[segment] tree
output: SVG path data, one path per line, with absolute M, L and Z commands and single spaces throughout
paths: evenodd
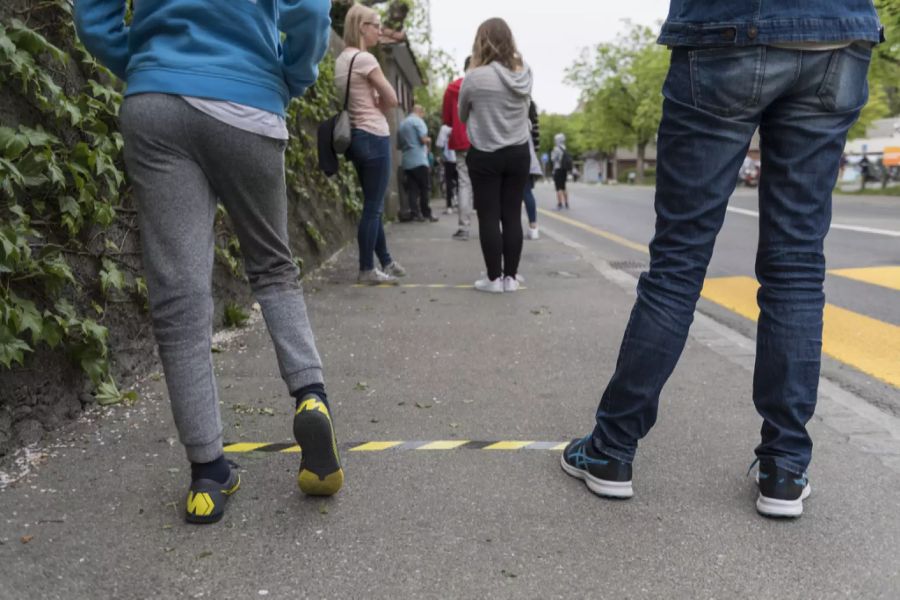
M 599 44 L 591 50 L 583 51 L 581 57 L 566 71 L 566 80 L 580 89 L 584 114 L 583 141 L 588 146 L 606 153 L 622 146 L 633 146 L 637 149 L 639 179 L 643 178 L 646 146 L 654 140 L 661 116 L 662 106 L 661 90 L 668 65 L 668 50 L 656 44 L 653 32 L 649 27 L 637 25 L 625 21 L 628 31 L 610 43 Z

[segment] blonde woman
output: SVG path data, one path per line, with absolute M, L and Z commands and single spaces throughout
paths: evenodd
M 390 132 L 386 113 L 399 105 L 396 93 L 385 77 L 376 58 L 367 49 L 377 46 L 382 28 L 379 14 L 371 8 L 356 4 L 346 13 L 343 38 L 346 47 L 336 60 L 335 77 L 338 93 L 342 98 L 349 84 L 349 110 L 352 130 L 352 142 L 347 154 L 358 174 L 364 197 L 363 210 L 358 229 L 359 263 L 358 283 L 373 285 L 397 282 L 397 278 L 407 274 L 402 266 L 392 259 L 387 247 L 382 221 L 383 206 L 391 169 Z M 373 255 L 377 255 L 382 269 L 375 267 Z
M 522 202 L 529 174 L 530 162 L 528 113 L 532 86 L 532 73 L 519 54 L 510 28 L 504 20 L 493 17 L 479 26 L 473 46 L 472 67 L 463 81 L 459 97 L 459 117 L 466 125 L 471 148 L 465 157 L 473 189 L 474 207 L 478 216 L 480 241 L 488 276 L 475 282 L 475 290 L 495 293 L 516 291 L 519 286 L 516 276 L 523 243 L 523 236 L 520 219 Z

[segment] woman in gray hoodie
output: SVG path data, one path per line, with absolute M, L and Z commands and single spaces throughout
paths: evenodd
M 523 235 L 520 220 L 522 201 L 529 174 L 530 160 L 528 111 L 532 86 L 532 73 L 517 51 L 511 30 L 504 20 L 493 17 L 480 25 L 473 45 L 472 68 L 464 79 L 459 98 L 459 114 L 466 127 L 472 147 L 466 158 L 473 190 L 475 208 L 478 216 L 480 241 L 487 271 L 487 277 L 475 282 L 475 290 L 495 293 L 517 290 L 519 286 L 516 276 L 523 243 Z

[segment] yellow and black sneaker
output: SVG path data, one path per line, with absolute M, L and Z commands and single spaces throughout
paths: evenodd
M 296 411 L 293 423 L 294 436 L 301 450 L 301 462 L 298 478 L 298 485 L 305 494 L 319 496 L 329 496 L 338 492 L 343 484 L 344 477 L 330 413 L 324 401 L 315 394 L 311 394 L 302 398 Z
M 187 498 L 185 519 L 188 523 L 199 524 L 210 524 L 218 522 L 224 514 L 225 506 L 230 496 L 240 488 L 240 477 L 236 470 L 232 469 L 229 479 L 223 484 L 211 479 L 199 479 L 192 481 Z

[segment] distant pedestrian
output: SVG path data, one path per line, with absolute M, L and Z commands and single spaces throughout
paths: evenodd
M 428 221 L 435 222 L 439 219 L 433 215 L 430 206 L 431 189 L 430 176 L 429 147 L 431 142 L 426 125 L 424 121 L 425 112 L 422 106 L 416 105 L 410 113 L 400 124 L 397 139 L 397 145 L 402 154 L 401 163 L 405 174 L 406 188 L 409 207 L 416 221 Z
M 465 125 L 459 118 L 459 94 L 464 78 L 458 78 L 449 84 L 444 93 L 442 111 L 442 122 L 451 127 L 451 132 L 446 146 L 455 153 L 458 184 L 457 193 L 458 230 L 451 237 L 456 240 L 465 241 L 469 239 L 469 231 L 473 200 L 472 186 L 467 165 L 467 154 L 470 149 L 470 144 Z M 469 72 L 471 57 L 466 57 L 464 64 L 464 71 Z
M 539 239 L 539 231 L 537 223 L 537 215 L 536 200 L 533 192 L 536 180 L 542 176 L 542 168 L 535 149 L 539 147 L 540 141 L 539 122 L 536 104 L 531 100 L 528 115 L 529 119 L 531 136 L 529 141 L 530 163 L 529 175 L 524 194 L 524 202 L 529 223 L 529 227 L 526 231 L 526 239 L 533 240 Z
M 80 0 L 74 4 L 74 23 L 83 45 L 127 85 L 119 117 L 124 141 L 124 160 L 137 205 L 143 263 L 149 295 L 150 314 L 176 428 L 191 466 L 185 518 L 189 523 L 208 524 L 221 520 L 228 500 L 240 488 L 240 476 L 224 456 L 221 411 L 211 353 L 213 318 L 212 276 L 214 261 L 214 223 L 218 201 L 227 209 L 240 243 L 246 274 L 274 344 L 280 371 L 294 402 L 293 433 L 303 450 L 297 482 L 306 495 L 333 495 L 343 486 L 343 475 L 326 395 L 322 370 L 289 243 L 284 153 L 289 135 L 284 117 L 286 104 L 316 82 L 317 65 L 327 50 L 330 31 L 327 3 L 289 4 L 277 10 L 274 3 L 218 3 L 214 19 L 202 3 L 175 0 L 143 3 L 126 25 L 124 0 Z M 165 493 L 154 486 L 159 477 L 149 476 L 140 482 L 122 481 L 134 495 L 159 501 Z M 283 21 L 296 24 L 280 38 L 277 26 Z
M 569 198 L 566 186 L 569 173 L 573 170 L 573 164 L 572 159 L 566 147 L 566 135 L 560 132 L 554 136 L 554 148 L 552 149 L 550 158 L 552 165 L 553 180 L 557 195 L 557 211 L 564 208 L 569 209 Z
M 488 292 L 510 292 L 518 289 L 517 271 L 522 249 L 521 207 L 530 166 L 528 111 L 532 86 L 532 72 L 518 53 L 512 33 L 504 19 L 492 18 L 479 25 L 473 46 L 472 69 L 464 78 L 459 97 L 459 117 L 466 125 L 472 147 L 466 158 L 473 187 L 475 209 L 478 215 L 480 241 L 488 276 L 475 282 L 476 290 Z
M 870 162 L 865 154 L 859 162 L 859 169 L 861 177 L 861 190 L 865 190 L 867 182 L 870 177 L 871 167 Z
M 756 510 L 765 516 L 798 517 L 811 490 L 806 473 L 812 454 L 812 441 L 806 426 L 815 412 L 822 348 L 825 260 L 823 249 L 830 223 L 832 194 L 848 132 L 867 100 L 867 73 L 874 43 L 881 39 L 881 27 L 871 0 L 808 0 L 802 3 L 767 3 L 762 19 L 758 3 L 673 0 L 658 43 L 673 47 L 668 75 L 663 88 L 664 104 L 657 140 L 656 234 L 650 244 L 649 270 L 641 275 L 614 372 L 599 404 L 593 433 L 570 444 L 562 454 L 562 468 L 600 496 L 632 497 L 632 465 L 639 442 L 656 422 L 660 393 L 683 351 L 717 235 L 754 133 L 759 128 L 763 164 L 759 187 L 759 238 L 756 262 L 759 313 L 752 398 L 762 419 L 761 442 L 756 448 L 758 492 Z M 685 438 L 681 461 L 684 472 L 723 468 L 722 464 L 694 464 L 705 441 Z M 729 410 L 712 402 L 709 410 Z
M 440 129 L 435 145 L 441 152 L 441 162 L 443 167 L 446 202 L 445 214 L 449 215 L 453 214 L 454 204 L 454 200 L 458 194 L 459 179 L 457 171 L 457 159 L 456 152 L 449 148 L 449 139 L 452 132 L 452 127 L 443 123 Z
M 346 46 L 335 61 L 335 82 L 339 97 L 343 97 L 349 81 L 349 111 L 352 129 L 352 142 L 347 154 L 356 169 L 363 192 L 363 209 L 358 228 L 359 268 L 358 283 L 367 285 L 396 284 L 398 277 L 406 276 L 406 271 L 389 253 L 382 221 L 384 201 L 391 173 L 390 129 L 385 115 L 399 104 L 396 93 L 386 78 L 376 58 L 367 49 L 377 46 L 382 28 L 379 13 L 365 6 L 354 4 L 346 14 L 343 38 Z M 382 268 L 375 267 L 373 254 L 377 256 Z

